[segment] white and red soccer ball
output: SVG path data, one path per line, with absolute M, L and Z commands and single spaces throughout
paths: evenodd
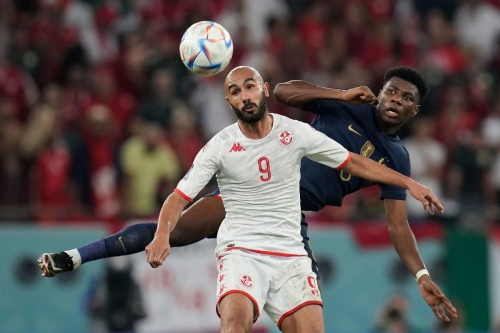
M 186 31 L 182 37 L 179 50 L 181 59 L 186 67 L 192 72 L 199 75 L 208 76 L 214 75 L 224 70 L 231 60 L 233 52 L 233 43 L 231 37 L 225 28 L 219 24 L 211 21 L 200 21 L 190 26 Z

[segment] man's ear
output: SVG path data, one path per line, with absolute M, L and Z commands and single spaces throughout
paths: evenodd
M 269 84 L 268 82 L 264 82 L 264 86 L 263 84 L 264 89 L 265 97 L 269 97 Z
M 414 111 L 412 111 L 411 116 L 412 117 L 416 116 L 420 110 L 420 105 L 416 105 Z

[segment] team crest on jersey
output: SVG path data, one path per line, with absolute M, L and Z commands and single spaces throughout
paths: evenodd
M 278 136 L 278 140 L 281 145 L 285 147 L 290 146 L 293 142 L 294 138 L 293 134 L 289 131 L 281 131 Z
M 360 154 L 362 156 L 369 158 L 373 153 L 375 149 L 374 145 L 369 141 L 366 141 L 366 142 L 361 149 Z
M 239 278 L 240 283 L 244 286 L 248 288 L 252 288 L 253 286 L 253 280 L 250 276 L 246 275 L 241 275 Z

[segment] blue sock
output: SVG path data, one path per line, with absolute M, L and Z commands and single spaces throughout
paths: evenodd
M 153 240 L 157 227 L 157 223 L 141 223 L 129 226 L 112 235 L 106 237 L 78 248 L 77 249 L 81 257 L 81 264 L 91 261 L 111 257 L 128 255 L 144 251 L 146 246 Z

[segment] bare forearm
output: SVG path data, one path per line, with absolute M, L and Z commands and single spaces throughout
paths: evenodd
M 418 250 L 416 241 L 413 233 L 407 223 L 405 223 L 405 226 L 401 226 L 389 225 L 389 234 L 395 249 L 401 259 L 405 265 L 414 277 L 417 272 L 425 267 Z
M 171 231 L 174 229 L 185 206 L 187 205 L 188 201 L 181 197 L 181 196 L 174 192 L 168 196 L 164 203 L 160 212 L 158 221 L 158 225 L 156 233 L 167 235 L 170 235 Z
M 343 170 L 353 175 L 373 182 L 386 184 L 404 188 L 408 188 L 410 184 L 413 180 L 368 158 L 359 155 L 351 152 L 351 158 L 350 162 L 346 164 Z
M 288 106 L 300 108 L 307 102 L 317 99 L 334 99 L 341 100 L 343 91 L 342 90 L 323 87 L 304 81 L 296 80 L 278 84 L 275 88 L 273 94 L 277 101 Z

